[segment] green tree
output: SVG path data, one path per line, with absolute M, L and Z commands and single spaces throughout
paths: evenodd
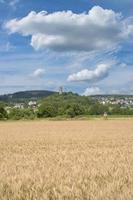
M 37 111 L 37 115 L 39 118 L 46 117 L 55 117 L 57 114 L 58 113 L 57 106 L 53 104 L 43 103 L 39 108 L 38 113 Z
M 96 104 L 92 104 L 90 107 L 89 112 L 90 115 L 103 115 L 105 111 L 106 112 L 108 113 L 109 109 L 108 110 L 108 106 L 103 105 L 99 103 L 94 103 Z
M 84 114 L 84 110 L 82 106 L 78 104 L 71 104 L 73 105 L 69 105 L 65 112 L 66 115 L 72 118 L 76 116 L 78 116 Z

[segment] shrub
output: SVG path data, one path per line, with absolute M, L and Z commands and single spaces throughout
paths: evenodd
M 8 117 L 7 113 L 3 105 L 1 103 L 0 106 L 0 120 L 7 119 Z

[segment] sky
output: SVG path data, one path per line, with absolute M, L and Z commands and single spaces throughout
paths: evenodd
M 133 0 L 50 0 L 0 0 L 0 94 L 12 93 L 17 91 L 34 90 L 49 90 L 58 91 L 59 86 L 63 86 L 66 92 L 70 91 L 78 93 L 82 95 L 107 94 L 133 94 Z

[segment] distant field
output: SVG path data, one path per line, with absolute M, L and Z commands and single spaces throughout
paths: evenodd
M 117 119 L 115 120 L 99 120 L 77 121 L 49 121 L 5 122 L 0 122 L 0 200 L 133 200 L 133 119 Z

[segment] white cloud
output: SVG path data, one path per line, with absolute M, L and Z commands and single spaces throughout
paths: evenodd
M 19 33 L 24 36 L 31 36 L 31 44 L 34 49 L 38 50 L 47 48 L 58 51 L 88 51 L 99 50 L 109 48 L 116 45 L 120 42 L 127 38 L 132 30 L 132 24 L 128 23 L 128 20 L 124 20 L 120 13 L 116 13 L 112 10 L 104 9 L 99 6 L 94 6 L 88 13 L 84 13 L 76 14 L 71 11 L 63 11 L 51 13 L 49 14 L 45 11 L 37 13 L 33 11 L 31 12 L 25 17 L 21 19 L 14 19 L 7 22 L 5 26 L 9 29 L 11 33 Z
M 38 78 L 42 78 L 44 76 L 45 72 L 45 70 L 40 68 L 38 69 L 36 69 L 31 75 L 31 77 Z
M 96 68 L 97 69 L 91 70 L 85 69 L 77 73 L 70 75 L 69 74 L 68 81 L 88 81 L 95 82 L 103 79 L 108 76 L 108 72 L 111 66 L 111 64 L 98 64 Z
M 125 68 L 129 66 L 125 63 L 121 63 L 119 66 L 122 68 Z
M 10 42 L 6 42 L 8 43 L 2 44 L 0 42 L 0 52 L 7 52 L 11 51 L 15 49 L 15 45 L 14 47 Z
M 98 87 L 90 87 L 88 88 L 87 88 L 83 94 L 84 96 L 97 95 L 102 94 L 102 92 L 100 88 Z
M 19 0 L 10 0 L 9 3 L 9 4 L 12 8 L 16 9 L 16 5 L 21 1 Z
M 16 5 L 21 1 L 19 0 L 0 0 L 0 3 L 5 4 L 6 4 L 14 9 L 16 9 Z

